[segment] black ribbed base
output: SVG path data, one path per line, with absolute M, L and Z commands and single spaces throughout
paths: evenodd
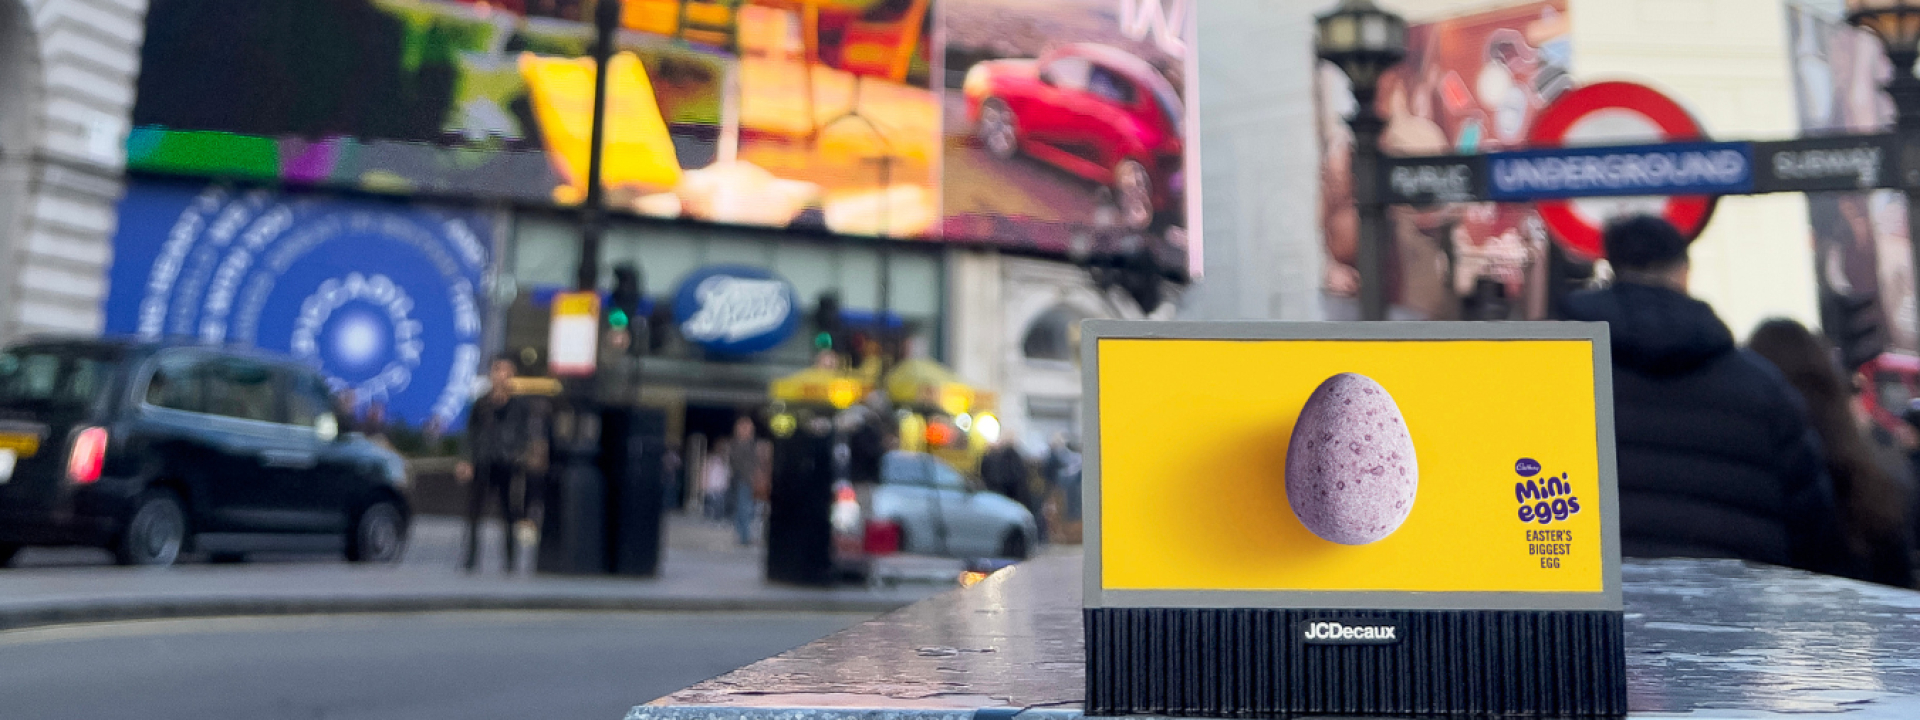
M 1085 610 L 1089 715 L 1155 715 L 1193 717 L 1287 717 L 1295 715 L 1442 715 L 1539 717 L 1624 716 L 1627 710 L 1622 613 L 1616 612 L 1464 611 L 1349 611 L 1101 608 Z M 1326 620 L 1399 626 L 1394 644 L 1328 645 L 1305 643 L 1302 623 Z

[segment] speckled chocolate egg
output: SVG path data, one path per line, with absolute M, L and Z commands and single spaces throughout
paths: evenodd
M 1410 514 L 1416 498 L 1418 471 L 1415 449 L 1403 415 L 1391 395 L 1375 380 L 1355 373 L 1343 373 L 1327 379 L 1313 392 L 1299 414 L 1289 445 L 1286 472 L 1287 495 L 1294 514 L 1312 532 L 1325 540 L 1346 545 L 1364 545 L 1382 540 L 1397 530 Z

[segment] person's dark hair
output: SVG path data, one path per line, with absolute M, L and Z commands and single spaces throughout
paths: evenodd
M 1634 272 L 1660 272 L 1672 269 L 1686 261 L 1689 241 L 1678 229 L 1664 219 L 1642 214 L 1621 217 L 1608 221 L 1603 230 L 1603 238 L 1608 260 L 1612 266 L 1619 270 Z
M 1868 559 L 1887 550 L 1886 546 L 1907 534 L 1908 493 L 1903 483 L 1893 476 L 1886 463 L 1898 464 L 1898 458 L 1884 458 L 1861 425 L 1852 408 L 1853 389 L 1828 342 L 1791 319 L 1773 319 L 1760 324 L 1749 341 L 1749 348 L 1773 364 L 1804 399 L 1811 425 L 1821 440 L 1850 550 L 1859 558 Z
M 507 363 L 513 366 L 517 372 L 519 365 L 519 361 L 513 354 L 506 352 L 494 354 L 486 366 L 490 369 L 500 363 Z

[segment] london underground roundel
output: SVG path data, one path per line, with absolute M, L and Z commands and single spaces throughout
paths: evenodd
M 1696 141 L 1705 139 L 1704 128 L 1682 105 L 1656 90 L 1635 83 L 1612 81 L 1583 86 L 1564 93 L 1535 120 L 1528 139 L 1534 149 L 1573 146 Z M 1601 230 L 1608 219 L 1622 214 L 1650 214 L 1666 218 L 1690 239 L 1698 236 L 1712 215 L 1717 199 L 1706 195 L 1659 197 L 1591 198 L 1536 201 L 1536 207 L 1546 225 L 1563 246 L 1578 255 L 1594 260 L 1605 256 Z

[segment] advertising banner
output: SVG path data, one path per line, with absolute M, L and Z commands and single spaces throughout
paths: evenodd
M 610 77 L 605 183 L 612 208 L 635 215 L 868 236 L 960 241 L 1066 253 L 1072 238 L 1109 231 L 1149 235 L 1171 264 L 1187 265 L 1188 110 L 1182 93 L 1192 0 L 941 0 L 625 0 Z M 128 165 L 149 172 L 569 205 L 584 199 L 593 79 L 591 0 L 153 0 L 149 9 Z
M 478 294 L 491 265 L 493 224 L 482 214 L 376 201 L 326 198 L 215 186 L 135 181 L 122 202 L 105 312 L 107 333 L 152 339 L 183 338 L 210 344 L 238 344 L 290 355 L 322 369 L 336 391 L 351 391 L 360 404 L 382 403 L 389 417 L 450 430 L 461 426 L 480 363 L 484 304 Z
M 265 0 L 239 8 L 218 0 L 161 0 L 151 5 L 129 158 L 134 169 L 191 174 L 211 173 L 401 193 L 428 192 L 569 205 L 583 200 L 593 84 L 591 2 L 556 0 L 500 3 L 471 0 Z M 933 158 L 939 117 L 927 81 L 929 0 L 827 0 L 815 1 L 628 0 L 610 78 L 606 178 L 610 206 L 639 215 L 871 235 L 924 237 L 934 225 Z
M 1089 713 L 1104 716 L 1165 714 L 1165 708 L 1209 708 L 1195 715 L 1343 713 L 1356 716 L 1619 716 L 1625 712 L 1626 689 L 1610 339 L 1603 323 L 1186 323 L 1089 321 L 1082 330 L 1088 441 L 1083 470 L 1087 549 L 1083 573 Z M 1177 682 L 1197 672 L 1219 680 L 1211 685 Z M 1529 689 L 1481 695 L 1490 682 Z M 1560 678 L 1524 686 L 1514 677 Z
M 1904 195 L 1897 192 L 1855 192 L 1812 193 L 1807 196 L 1822 305 L 1822 325 L 1831 331 L 1866 322 L 1886 328 L 1892 349 L 1911 355 L 1920 351 L 1915 331 L 1914 283 Z M 1871 33 L 1848 25 L 1844 20 L 1790 5 L 1788 11 L 1798 115 L 1803 136 L 1872 133 L 1892 125 L 1894 109 L 1882 90 L 1882 80 L 1892 72 L 1880 44 Z M 1892 162 L 1891 147 L 1869 146 L 1822 158 L 1796 157 L 1803 172 L 1817 171 L 1821 166 L 1848 165 L 1853 172 L 1835 172 L 1836 183 L 1854 182 L 1857 189 L 1861 174 L 1873 174 L 1879 163 Z M 1871 306 L 1866 316 L 1848 318 L 1841 309 L 1853 304 Z
M 1389 122 L 1381 144 L 1390 156 L 1427 156 L 1487 153 L 1525 148 L 1534 121 L 1549 104 L 1570 88 L 1571 22 L 1565 0 L 1530 2 L 1411 27 L 1408 59 L 1381 79 L 1377 110 Z M 1525 204 L 1449 203 L 1391 209 L 1387 288 L 1395 317 L 1405 319 L 1539 319 L 1548 311 L 1543 280 L 1551 245 L 1540 215 Z M 1338 69 L 1323 63 L 1316 79 L 1322 157 L 1320 222 L 1327 258 L 1323 287 L 1329 319 L 1358 319 L 1358 222 L 1350 163 L 1353 139 L 1345 120 L 1354 105 L 1348 80 Z
M 1599 393 L 1594 342 L 1581 339 L 1326 339 L 1105 339 L 1098 346 L 1098 398 L 1101 585 L 1105 590 L 1227 591 L 1601 592 L 1609 541 L 1605 536 Z M 1168 373 L 1167 368 L 1205 368 L 1204 372 Z
M 1190 53 L 1185 32 L 1192 20 L 1192 0 L 944 0 L 939 4 L 945 33 L 944 148 L 944 230 L 949 237 L 973 239 L 1018 238 L 1022 245 L 1065 252 L 1077 234 L 1143 234 L 1171 265 L 1183 264 L 1186 255 L 1188 122 L 1186 76 Z

